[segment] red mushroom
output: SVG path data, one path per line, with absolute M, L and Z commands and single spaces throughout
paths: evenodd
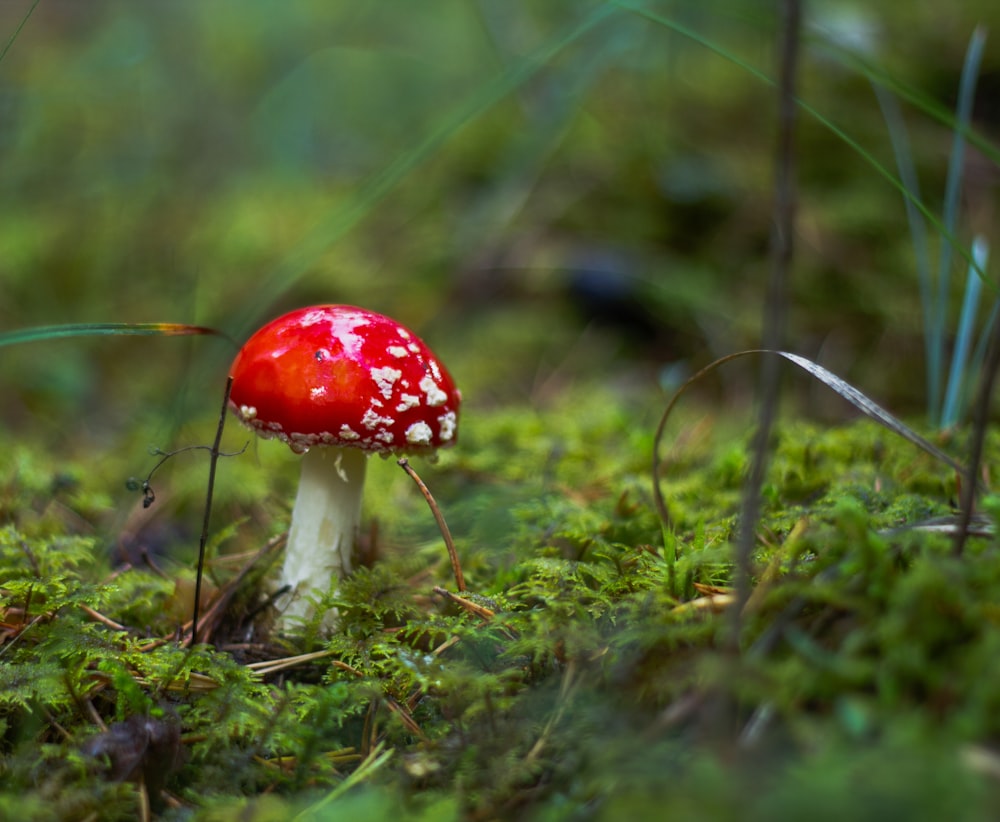
M 369 453 L 425 453 L 456 442 L 460 394 L 447 370 L 417 335 L 388 317 L 353 306 L 323 305 L 298 309 L 273 320 L 250 337 L 232 364 L 231 410 L 260 436 L 280 439 L 302 457 L 301 477 L 292 517 L 281 582 L 291 590 L 283 610 L 286 617 L 304 617 L 311 613 L 307 595 L 314 590 L 326 592 L 333 581 L 352 571 L 352 555 L 358 535 L 366 461 Z

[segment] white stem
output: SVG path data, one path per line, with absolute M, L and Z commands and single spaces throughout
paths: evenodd
M 351 572 L 353 551 L 358 537 L 367 454 L 358 448 L 313 447 L 302 456 L 301 476 L 292 516 L 280 586 L 290 586 L 291 593 L 283 612 L 284 618 L 305 618 L 312 612 L 306 596 L 315 589 L 322 593 L 326 592 L 334 579 L 339 579 Z

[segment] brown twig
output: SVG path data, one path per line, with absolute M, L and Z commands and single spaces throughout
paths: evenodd
M 452 566 L 458 590 L 465 591 L 466 587 L 461 567 L 456 549 L 448 527 L 440 510 L 429 490 L 404 456 L 396 462 L 415 482 L 428 503 L 444 539 Z
M 78 607 L 90 618 L 95 621 L 100 623 L 113 630 L 120 631 L 127 631 L 128 629 L 123 625 L 98 612 L 94 609 L 81 603 Z
M 260 561 L 277 552 L 285 544 L 287 532 L 274 536 L 262 547 L 252 555 L 237 575 L 220 588 L 210 607 L 201 617 L 199 631 L 205 638 L 210 637 L 214 629 L 214 624 L 221 616 L 244 579 Z M 180 641 L 182 645 L 189 646 L 193 645 L 192 621 L 178 627 L 177 634 L 155 639 L 143 645 L 143 651 L 150 651 L 172 641 Z
M 360 678 L 364 678 L 364 674 L 359 670 L 350 665 L 339 660 L 332 660 L 331 665 L 340 669 L 348 672 Z
M 457 595 L 439 586 L 434 586 L 433 591 L 434 593 L 445 597 L 450 601 L 474 615 L 487 622 L 493 619 L 495 615 L 494 611 L 471 600 Z
M 461 641 L 461 636 L 453 635 L 432 650 L 431 654 L 434 656 L 439 656 L 459 642 Z
M 202 625 L 198 626 L 198 630 L 207 636 L 211 635 L 213 623 L 218 620 L 245 578 L 258 563 L 269 555 L 276 553 L 284 544 L 287 538 L 287 534 L 283 533 L 273 537 L 260 549 L 256 552 L 235 577 L 227 582 L 220 591 L 215 600 L 203 616 Z M 195 624 L 192 619 L 191 632 L 184 644 L 191 645 L 196 644 Z

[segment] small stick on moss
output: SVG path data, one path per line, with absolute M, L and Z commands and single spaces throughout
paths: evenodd
M 100 623 L 113 630 L 118 631 L 124 631 L 128 630 L 125 626 L 115 621 L 84 604 L 79 604 L 78 607 L 89 617 L 93 620 Z
M 316 660 L 324 657 L 332 655 L 335 651 L 325 650 L 290 657 L 247 664 L 245 667 L 254 671 L 261 676 L 272 674 L 303 663 Z
M 439 656 L 459 642 L 461 641 L 461 636 L 454 635 L 438 646 L 431 652 L 432 656 Z M 411 706 L 411 708 L 415 706 Z
M 448 599 L 450 601 L 474 615 L 485 621 L 489 621 L 493 619 L 495 615 L 494 611 L 484 606 L 465 598 L 456 595 L 439 586 L 434 586 L 433 592 Z
M 458 590 L 465 591 L 466 587 L 457 552 L 448 527 L 440 510 L 429 490 L 409 463 L 406 458 L 402 457 L 396 462 L 414 481 L 427 501 L 444 539 L 452 566 Z
M 62 736 L 64 741 L 72 741 L 73 735 L 61 724 L 54 717 L 47 709 L 43 707 L 42 710 L 44 716 L 49 725 L 53 728 Z

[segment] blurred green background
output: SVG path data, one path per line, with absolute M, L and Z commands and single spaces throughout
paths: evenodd
M 186 322 L 211 325 L 241 340 L 259 323 L 291 307 L 313 302 L 351 302 L 388 313 L 417 330 L 451 366 L 471 408 L 550 402 L 564 391 L 595 383 L 659 404 L 666 376 L 756 343 L 767 270 L 775 116 L 774 90 L 747 67 L 773 77 L 777 58 L 775 6 L 750 0 L 719 3 L 651 2 L 619 5 L 574 1 L 436 0 L 340 4 L 323 0 L 170 2 L 42 0 L 0 64 L 0 329 L 73 322 Z M 799 217 L 789 347 L 820 361 L 903 413 L 921 411 L 924 387 L 920 315 L 914 261 L 901 194 L 840 136 L 803 113 L 799 133 Z M 221 339 L 92 338 L 9 347 L 0 352 L 0 427 L 20 438 L 77 455 L 208 440 L 232 346 Z M 867 60 L 926 97 L 928 105 L 903 108 L 925 199 L 939 212 L 952 131 L 928 112 L 931 102 L 951 111 L 965 47 L 975 25 L 996 22 L 994 3 L 867 5 L 835 0 L 808 6 L 800 95 L 894 173 L 891 141 L 871 86 L 854 61 Z M 995 170 L 972 154 L 959 239 L 967 243 L 974 227 L 992 237 Z M 988 41 L 976 122 L 987 134 L 995 124 L 996 48 Z M 744 407 L 753 375 L 731 372 L 719 390 L 725 401 Z M 0 38 L 12 36 L 32 4 L 0 3 Z M 835 416 L 843 406 L 817 390 L 810 410 Z

